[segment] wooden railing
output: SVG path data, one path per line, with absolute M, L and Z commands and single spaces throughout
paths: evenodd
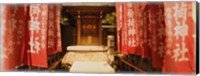
M 61 59 L 59 59 L 59 60 L 53 63 L 46 71 L 51 71 L 55 69 L 57 67 L 59 67 L 57 66 L 61 63 Z
M 140 68 L 128 62 L 122 58 L 120 58 L 120 61 L 124 63 L 130 67 L 142 73 L 147 73 L 147 72 Z

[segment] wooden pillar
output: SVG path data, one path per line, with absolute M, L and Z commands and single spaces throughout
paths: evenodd
M 77 41 L 79 42 L 77 43 L 79 46 L 80 42 L 81 38 L 80 40 L 81 36 L 80 34 L 81 28 L 81 21 L 80 14 L 80 10 L 77 11 L 78 13 L 77 17 L 78 16 L 77 18 L 78 30 L 77 34 L 78 38 L 77 36 L 78 40 Z
M 103 11 L 100 11 L 100 12 L 99 25 L 99 30 L 100 28 L 99 32 L 99 36 L 100 40 L 99 38 L 100 42 L 101 46 L 103 42 L 102 41 L 102 33 L 103 29 L 102 28 L 101 21 L 103 16 L 102 15 Z

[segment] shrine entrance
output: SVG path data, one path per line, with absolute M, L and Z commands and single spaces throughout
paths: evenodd
M 106 14 L 111 13 L 116 10 L 114 6 L 88 6 L 80 5 L 82 6 L 77 5 L 73 6 L 74 5 L 66 5 L 68 6 L 64 6 L 63 9 L 64 12 L 68 14 L 66 15 L 71 15 L 71 18 L 70 16 L 69 20 L 73 18 L 75 20 L 71 20 L 72 21 L 74 22 L 76 28 L 76 32 L 74 36 L 75 36 L 73 40 L 75 40 L 76 44 L 74 45 L 89 45 L 87 46 L 93 45 L 102 46 L 100 45 L 105 45 L 106 41 L 106 39 L 105 41 L 107 35 L 103 35 L 105 34 L 104 28 L 104 24 L 102 24 L 102 20 L 105 19 Z M 71 22 L 67 22 L 70 23 L 72 23 Z M 68 25 L 71 26 L 71 24 Z
M 101 40 L 102 36 L 101 38 L 102 34 L 101 31 L 101 27 L 100 20 L 101 20 L 99 16 L 85 15 L 87 16 L 79 16 L 78 23 L 78 45 L 101 45 L 102 39 Z

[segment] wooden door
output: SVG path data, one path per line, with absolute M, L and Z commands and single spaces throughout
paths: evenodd
M 101 45 L 101 27 L 100 20 L 99 16 L 82 16 L 80 19 L 79 23 L 78 24 L 78 45 Z

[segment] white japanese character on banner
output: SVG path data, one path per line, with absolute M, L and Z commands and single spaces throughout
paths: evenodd
M 128 30 L 128 35 L 134 35 L 135 34 L 135 30 L 131 28 Z
M 132 19 L 128 19 L 128 26 L 134 27 L 134 20 Z
M 46 29 L 44 29 L 45 27 L 45 21 L 46 23 L 45 19 L 45 15 L 47 15 L 47 11 L 42 11 L 40 8 L 40 4 L 34 4 L 36 5 L 32 5 L 30 11 L 31 19 L 29 23 L 29 30 L 31 31 L 30 33 L 31 35 L 29 44 L 30 46 L 30 50 L 27 52 L 38 54 L 40 50 L 45 48 L 45 45 L 42 43 L 45 43 L 46 37 L 45 39 Z M 40 21 L 42 22 L 38 21 L 38 20 L 41 15 L 42 20 Z M 41 37 L 37 37 L 36 35 L 41 35 Z M 41 8 L 46 8 L 44 7 L 43 7 Z
M 41 48 L 40 49 L 40 44 L 38 40 L 40 39 L 36 37 L 35 40 L 35 47 L 34 45 L 35 51 L 36 53 L 40 53 L 39 52 Z
M 132 18 L 134 13 L 133 14 L 133 10 L 132 9 L 128 9 L 127 17 L 128 16 L 130 18 Z
M 42 11 L 42 15 L 41 13 L 42 16 L 47 16 L 47 11 Z
M 29 43 L 30 47 L 30 48 L 29 52 L 38 54 L 40 50 L 40 43 L 38 42 L 39 38 L 37 37 L 34 39 L 32 36 L 31 39 Z
M 178 25 L 174 28 L 175 32 L 175 34 L 174 34 L 176 37 L 177 40 L 179 37 L 180 36 L 184 37 L 188 35 L 188 26 L 185 24 L 181 25 Z
M 186 9 L 187 11 L 186 6 L 183 2 L 180 6 L 179 8 L 179 4 L 175 4 L 174 11 L 175 11 L 173 16 L 175 17 L 176 26 L 174 28 L 175 32 L 174 36 L 175 34 L 176 39 L 178 39 L 180 35 L 181 39 L 181 45 L 180 43 L 176 43 L 176 49 L 173 50 L 173 54 L 174 53 L 172 57 L 175 61 L 175 62 L 180 61 L 178 62 L 186 61 L 190 60 L 184 55 L 188 52 L 188 48 L 186 48 L 185 43 L 185 36 L 189 35 L 188 34 L 188 25 L 186 23 L 186 18 L 187 16 Z
M 188 35 L 188 25 L 184 23 L 182 23 L 181 29 L 183 29 L 179 32 L 181 32 L 181 35 L 180 36 L 184 37 Z
M 181 5 L 180 8 L 178 3 L 175 4 L 175 7 L 173 7 L 174 11 L 175 11 L 173 16 L 175 17 L 175 20 L 179 22 L 178 19 L 183 19 L 184 22 L 186 19 L 186 15 L 187 17 L 186 13 L 187 7 L 186 9 L 186 5 L 183 1 Z
M 173 54 L 174 53 L 172 57 L 173 59 L 174 57 L 175 62 L 180 61 L 188 61 L 188 59 L 189 58 L 185 57 L 185 53 L 189 50 L 187 48 L 183 47 L 181 50 L 180 45 L 181 44 L 176 44 L 176 46 L 177 48 L 173 50 Z M 180 57 L 181 57 L 181 58 L 180 59 Z
M 129 38 L 128 45 L 133 47 L 136 46 L 136 42 L 133 38 Z
M 182 42 L 182 48 L 180 52 L 181 56 L 179 60 L 180 61 L 188 61 L 189 60 L 188 57 L 185 56 L 186 52 L 188 52 L 188 50 L 185 46 L 185 44 L 186 43 Z
M 30 8 L 30 13 L 33 14 L 39 15 L 40 11 L 41 12 L 40 8 L 40 4 L 33 4 Z
M 40 29 L 40 22 L 39 21 L 35 21 L 31 20 L 30 23 L 30 29 L 33 33 L 35 30 L 37 34 L 38 33 Z

